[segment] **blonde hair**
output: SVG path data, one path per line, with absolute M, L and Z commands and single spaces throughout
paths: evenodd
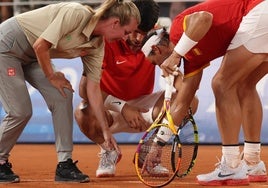
M 141 21 L 140 14 L 139 10 L 133 2 L 129 1 L 125 2 L 124 0 L 107 0 L 101 4 L 95 11 L 95 13 L 92 19 L 99 20 L 105 20 L 111 17 L 115 17 L 119 18 L 120 22 L 120 25 L 123 26 L 129 24 L 132 17 L 136 19 L 139 25 Z

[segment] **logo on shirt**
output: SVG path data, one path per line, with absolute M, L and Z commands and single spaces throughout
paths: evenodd
M 118 64 L 122 64 L 126 62 L 126 60 L 122 61 L 118 61 L 117 59 L 116 64 L 120 65 Z
M 15 68 L 13 67 L 11 67 L 7 69 L 7 75 L 10 76 L 15 76 L 16 74 Z
M 67 35 L 66 38 L 67 41 L 70 41 L 72 39 L 71 35 Z

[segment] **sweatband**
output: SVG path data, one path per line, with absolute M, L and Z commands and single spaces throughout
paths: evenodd
M 188 37 L 185 33 L 186 32 L 184 32 L 181 37 L 179 41 L 176 45 L 174 49 L 174 51 L 178 53 L 179 55 L 183 56 L 197 44 L 199 42 L 194 41 Z
M 124 106 L 126 102 L 127 101 L 122 100 L 111 95 L 108 95 L 106 99 L 105 100 L 104 105 L 107 109 L 112 111 L 119 112 L 121 113 L 122 109 Z
M 157 35 L 152 35 L 146 42 L 143 46 L 142 49 L 141 49 L 145 56 L 145 57 L 149 57 L 148 56 L 152 50 L 152 46 L 156 45 L 160 42 L 161 38 Z

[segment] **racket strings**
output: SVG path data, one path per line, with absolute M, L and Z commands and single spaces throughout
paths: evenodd
M 196 155 L 197 157 L 198 141 L 198 134 L 197 127 L 193 119 L 189 119 L 186 121 L 184 121 L 184 125 L 178 130 L 178 133 L 180 140 L 182 151 L 181 161 L 180 168 L 177 174 L 179 177 L 183 177 L 189 174 L 193 167 L 195 163 Z
M 157 127 L 148 132 L 148 134 L 144 137 L 142 142 L 140 142 L 141 146 L 139 150 L 136 154 L 137 159 L 136 160 L 138 164 L 135 164 L 137 173 L 142 182 L 149 186 L 154 187 L 162 186 L 165 184 L 170 182 L 176 175 L 172 167 L 171 162 L 172 149 L 173 145 L 172 144 L 175 136 L 169 133 L 170 135 L 169 134 L 170 139 L 166 142 L 164 146 L 161 146 L 157 144 L 154 140 L 158 131 L 159 127 Z M 154 165 L 151 165 L 145 168 L 143 168 L 144 161 L 145 161 L 147 156 L 153 154 L 154 157 L 152 163 Z

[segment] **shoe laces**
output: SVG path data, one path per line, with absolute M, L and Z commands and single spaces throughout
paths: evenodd
M 218 161 L 215 165 L 215 168 L 218 170 L 222 171 L 226 171 L 228 169 L 226 168 L 227 166 L 222 163 L 224 162 L 217 157 L 219 156 L 216 156 L 216 157 Z
M 116 161 L 116 157 L 113 161 L 112 151 L 101 151 L 103 152 L 99 153 L 100 161 L 100 166 L 105 167 L 106 167 L 110 166 L 115 165 Z
M 64 168 L 67 168 L 74 172 L 78 173 L 82 173 L 81 172 L 77 167 L 76 165 L 78 162 L 78 160 L 74 161 L 74 162 L 70 159 L 68 159 L 64 166 Z
M 216 172 L 218 170 L 224 172 L 230 172 L 231 169 L 233 172 L 234 169 L 229 167 L 226 163 L 225 159 L 222 157 L 221 161 L 218 157 L 216 157 L 218 161 L 219 162 L 215 164 L 216 168 Z M 239 168 L 239 166 L 238 166 L 235 168 Z

